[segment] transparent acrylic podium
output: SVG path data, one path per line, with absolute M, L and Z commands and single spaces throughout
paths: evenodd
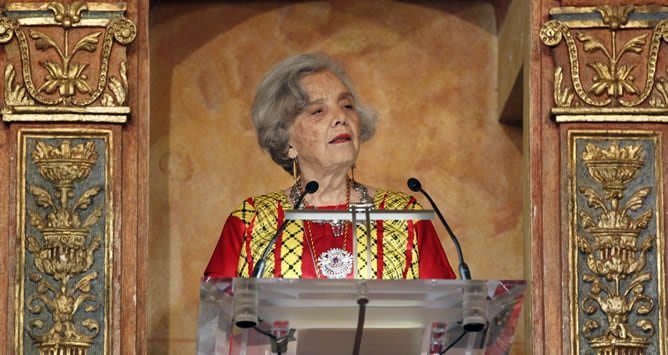
M 446 354 L 503 354 L 509 351 L 521 310 L 525 285 L 524 281 L 403 280 L 367 280 L 269 279 L 225 279 L 209 278 L 202 281 L 199 314 L 197 354 L 221 354 L 272 355 L 272 339 L 260 331 L 280 336 L 287 334 L 288 328 L 295 330 L 284 354 L 312 355 L 352 354 L 360 309 L 358 299 L 367 299 L 359 354 L 394 354 L 401 355 L 424 354 L 437 354 L 461 335 L 465 334 Z M 461 324 L 464 294 L 472 290 L 480 294 L 485 309 L 486 327 L 479 332 L 464 332 Z M 256 297 L 249 307 L 257 306 L 258 328 L 240 328 L 235 325 L 235 302 L 238 320 L 240 302 L 249 302 L 240 298 L 249 290 L 255 291 Z

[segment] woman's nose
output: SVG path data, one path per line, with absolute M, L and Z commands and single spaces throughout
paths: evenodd
M 335 113 L 334 122 L 334 126 L 341 124 L 342 125 L 347 125 L 348 123 L 348 118 L 347 114 L 344 110 L 340 109 L 337 109 Z

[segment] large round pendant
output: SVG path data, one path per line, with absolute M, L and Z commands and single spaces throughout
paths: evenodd
M 318 258 L 318 263 L 321 271 L 324 276 L 330 279 L 340 279 L 345 278 L 352 271 L 353 265 L 353 256 L 348 251 L 337 248 L 333 248 L 321 254 Z

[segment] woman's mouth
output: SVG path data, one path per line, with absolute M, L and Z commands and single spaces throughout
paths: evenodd
M 349 142 L 352 140 L 352 136 L 349 134 L 340 134 L 330 141 L 328 142 L 331 144 L 335 144 Z

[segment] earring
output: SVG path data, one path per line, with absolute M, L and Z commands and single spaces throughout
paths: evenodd
M 351 167 L 351 180 L 354 186 L 355 182 L 354 171 L 356 167 L 356 164 L 353 164 Z
M 292 172 L 295 183 L 297 183 L 298 179 L 299 179 L 298 172 L 297 162 L 297 158 L 293 158 L 295 159 L 292 159 Z

